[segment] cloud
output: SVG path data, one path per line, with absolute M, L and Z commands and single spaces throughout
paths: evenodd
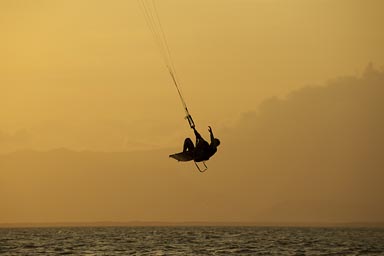
M 235 129 L 237 133 L 236 138 L 244 146 L 263 151 L 263 148 L 273 148 L 274 153 L 282 152 L 287 153 L 286 149 L 292 149 L 291 154 L 295 152 L 306 155 L 312 152 L 320 157 L 319 152 L 328 156 L 343 153 L 350 155 L 368 153 L 373 156 L 383 145 L 384 113 L 384 73 L 370 70 L 362 78 L 349 77 L 334 79 L 324 86 L 312 87 L 306 87 L 291 93 L 284 99 L 273 98 L 266 101 L 261 105 L 258 112 L 245 114 Z
M 4 202 L 0 221 L 106 221 L 152 220 L 157 221 L 237 221 L 309 223 L 318 222 L 383 222 L 384 210 L 383 194 L 384 168 L 384 115 L 384 73 L 371 68 L 361 77 L 347 77 L 335 79 L 323 86 L 302 88 L 282 98 L 273 98 L 264 102 L 257 112 L 247 112 L 233 129 L 216 134 L 222 141 L 217 154 L 208 163 L 208 173 L 199 174 L 192 163 L 178 163 L 167 157 L 173 150 L 119 153 L 76 152 L 65 150 L 50 151 L 45 153 L 23 152 L 0 156 L 1 172 L 0 201 Z
M 262 104 L 258 111 L 244 114 L 241 120 L 232 134 L 228 135 L 228 144 L 223 143 L 225 157 L 235 162 L 232 166 L 236 174 L 242 175 L 249 188 L 249 193 L 254 193 L 256 186 L 266 186 L 260 179 L 273 188 L 263 190 L 274 203 L 262 218 L 280 219 L 273 213 L 280 212 L 311 212 L 312 216 L 306 216 L 313 221 L 319 218 L 319 207 L 323 212 L 323 220 L 345 220 L 367 218 L 382 220 L 384 202 L 381 196 L 384 192 L 382 185 L 384 181 L 384 103 L 384 73 L 376 70 L 369 66 L 362 77 L 346 77 L 335 79 L 323 86 L 306 87 L 291 93 L 282 99 L 276 98 L 269 99 Z M 297 214 L 297 220 L 303 219 L 303 214 Z M 295 216 L 285 216 L 293 221 Z
M 16 150 L 18 149 L 27 147 L 31 137 L 29 133 L 25 130 L 19 130 L 13 133 L 11 133 L 5 132 L 0 130 L 0 151 Z

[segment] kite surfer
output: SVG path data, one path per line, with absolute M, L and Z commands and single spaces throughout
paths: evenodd
M 196 146 L 195 146 L 190 138 L 186 138 L 184 142 L 183 151 L 185 153 L 190 155 L 195 162 L 200 162 L 209 160 L 217 151 L 217 148 L 220 144 L 220 140 L 214 137 L 211 127 L 209 125 L 210 140 L 211 140 L 210 144 L 201 136 L 197 130 L 193 126 L 192 128 L 196 137 Z

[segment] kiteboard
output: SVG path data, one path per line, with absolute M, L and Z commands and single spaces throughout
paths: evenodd
M 189 161 L 193 160 L 193 155 L 191 153 L 187 152 L 178 152 L 180 153 L 176 153 L 169 156 L 170 157 L 176 159 L 177 161 L 181 161 L 186 162 L 184 161 Z

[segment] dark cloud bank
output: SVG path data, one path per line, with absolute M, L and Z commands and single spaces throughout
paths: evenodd
M 43 153 L 33 152 L 19 152 L 0 156 L 0 200 L 4 203 L 0 216 L 0 222 L 6 222 L 16 218 L 22 221 L 46 222 L 55 221 L 101 221 L 105 220 L 118 221 L 140 220 L 165 221 L 249 221 L 257 223 L 317 223 L 384 222 L 384 73 L 369 67 L 361 78 L 349 77 L 336 79 L 323 86 L 307 87 L 293 92 L 283 99 L 270 99 L 260 106 L 259 111 L 245 114 L 236 126 L 221 134 L 222 144 L 218 154 L 209 162 L 210 170 L 204 174 L 196 173 L 193 164 L 177 163 L 166 157 L 173 150 L 129 153 L 74 152 L 62 149 Z M 61 212 L 67 213 L 60 219 L 48 216 L 60 216 Z M 26 191 L 21 194 L 13 191 Z
M 266 214 L 275 220 L 286 219 L 293 221 L 302 220 L 314 221 L 320 219 L 327 221 L 383 221 L 384 211 L 383 187 L 384 173 L 384 73 L 376 71 L 370 65 L 361 78 L 347 77 L 333 80 L 325 86 L 304 88 L 290 94 L 284 99 L 271 99 L 263 104 L 257 113 L 249 113 L 243 116 L 242 121 L 229 137 L 233 151 L 225 152 L 226 158 L 235 160 L 241 169 L 250 177 L 250 191 L 260 183 L 269 188 L 267 196 L 273 197 L 277 203 Z M 258 177 L 269 177 L 264 182 L 258 181 Z

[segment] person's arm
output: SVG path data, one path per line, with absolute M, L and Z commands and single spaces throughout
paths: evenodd
M 208 132 L 209 130 L 211 143 L 212 145 L 214 142 L 214 136 L 212 130 L 210 126 L 207 127 L 209 127 Z
M 199 134 L 195 128 L 194 126 L 193 128 L 194 132 L 197 139 L 202 139 L 201 135 Z

